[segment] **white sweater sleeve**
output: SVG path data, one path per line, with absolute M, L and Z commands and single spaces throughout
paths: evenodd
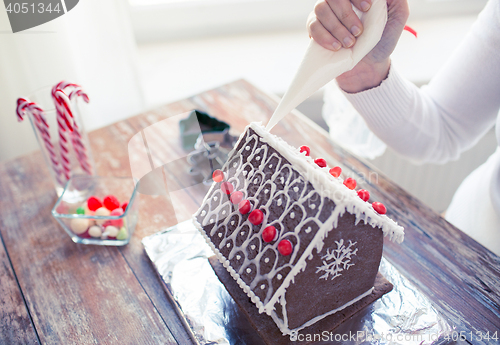
M 420 89 L 400 76 L 392 66 L 388 76 L 378 87 L 354 94 L 343 93 L 363 117 L 372 131 L 396 151 L 416 162 L 429 162 L 442 163 L 459 157 L 460 153 L 471 147 L 493 126 L 500 107 L 500 0 L 490 0 L 471 30 L 446 64 L 427 86 Z

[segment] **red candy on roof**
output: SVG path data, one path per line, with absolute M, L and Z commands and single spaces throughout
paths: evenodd
M 361 189 L 357 191 L 357 193 L 360 198 L 364 201 L 365 201 L 365 202 L 369 200 L 370 196 L 369 192 L 367 190 Z
M 290 241 L 285 239 L 283 240 L 281 240 L 278 245 L 278 250 L 281 255 L 286 256 L 290 255 L 293 251 L 293 247 Z
M 273 241 L 276 236 L 276 228 L 273 226 L 269 226 L 265 228 L 262 233 L 262 239 L 266 242 L 268 243 Z
M 339 167 L 338 166 L 331 168 L 329 171 L 330 174 L 334 177 L 339 177 L 342 171 L 343 170 Z
M 318 166 L 322 168 L 327 167 L 327 163 L 325 159 L 321 158 L 318 158 L 313 161 L 318 165 Z
M 233 192 L 234 188 L 232 184 L 229 182 L 223 182 L 220 187 L 223 193 L 229 195 Z
M 243 193 L 240 191 L 236 191 L 232 193 L 230 197 L 230 200 L 232 204 L 239 204 L 243 199 Z
M 356 182 L 357 181 L 352 178 L 348 178 L 344 180 L 344 185 L 350 189 L 353 190 L 355 189 L 357 184 Z
M 300 153 L 305 152 L 306 157 L 307 156 L 310 156 L 310 148 L 308 146 L 304 145 L 300 147 Z
M 260 225 L 262 222 L 264 217 L 263 212 L 257 209 L 257 210 L 252 211 L 248 217 L 248 220 L 254 225 Z
M 372 205 L 373 209 L 378 213 L 383 215 L 384 214 L 387 212 L 386 206 L 379 202 L 373 202 Z
M 224 174 L 220 169 L 219 171 L 218 169 L 214 171 L 212 176 L 213 180 L 213 181 L 217 182 L 221 182 L 224 178 Z
M 238 207 L 241 214 L 247 214 L 249 211 L 250 213 L 251 205 L 249 201 L 250 200 L 243 200 L 239 203 Z

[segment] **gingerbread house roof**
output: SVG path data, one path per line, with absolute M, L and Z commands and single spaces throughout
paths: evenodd
M 403 241 L 405 230 L 390 218 L 375 211 L 370 203 L 363 201 L 356 192 L 345 186 L 342 179 L 331 176 L 328 168 L 321 168 L 311 158 L 265 130 L 260 124 L 252 123 L 246 128 L 222 169 L 226 180 L 222 182 L 214 182 L 194 218 L 194 222 L 220 260 L 240 286 L 256 305 L 260 312 L 272 313 L 274 306 L 298 273 L 307 267 L 307 258 L 313 254 L 313 249 L 322 250 L 325 235 L 336 228 L 338 219 L 346 212 L 355 215 L 356 223 L 363 222 L 381 230 L 385 236 L 399 243 Z M 241 214 L 237 205 L 233 205 L 226 191 L 226 186 L 220 187 L 225 181 L 236 191 L 241 191 L 246 199 L 250 201 L 252 208 L 262 210 L 264 217 L 262 223 L 254 226 L 248 219 L 248 214 Z M 271 224 L 278 231 L 275 240 L 268 243 L 262 240 L 262 230 Z M 278 247 L 281 239 L 288 239 L 292 245 L 292 254 L 284 256 L 280 254 Z

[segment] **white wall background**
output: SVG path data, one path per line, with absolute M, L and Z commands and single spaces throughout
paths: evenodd
M 124 0 L 82 0 L 75 8 L 63 16 L 45 24 L 16 34 L 12 34 L 4 6 L 0 6 L 0 160 L 6 160 L 39 148 L 28 120 L 18 124 L 15 112 L 16 99 L 21 96 L 27 97 L 32 91 L 45 86 L 52 86 L 63 79 L 81 84 L 91 99 L 88 116 L 83 121 L 88 130 L 97 128 L 135 114 L 144 109 L 143 98 L 136 67 L 137 54 L 128 11 L 128 3 Z

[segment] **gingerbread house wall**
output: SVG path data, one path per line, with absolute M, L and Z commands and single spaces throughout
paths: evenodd
M 286 304 L 275 303 L 275 309 L 278 317 L 282 320 L 285 314 L 289 330 L 298 328 L 314 318 L 340 308 L 368 291 L 373 287 L 382 255 L 383 247 L 383 232 L 378 228 L 374 228 L 363 223 L 355 224 L 355 216 L 345 213 L 339 220 L 337 228 L 331 230 L 325 238 L 324 246 L 319 253 L 314 249 L 312 258 L 308 259 L 306 269 L 295 277 L 294 281 L 287 289 L 284 298 Z

